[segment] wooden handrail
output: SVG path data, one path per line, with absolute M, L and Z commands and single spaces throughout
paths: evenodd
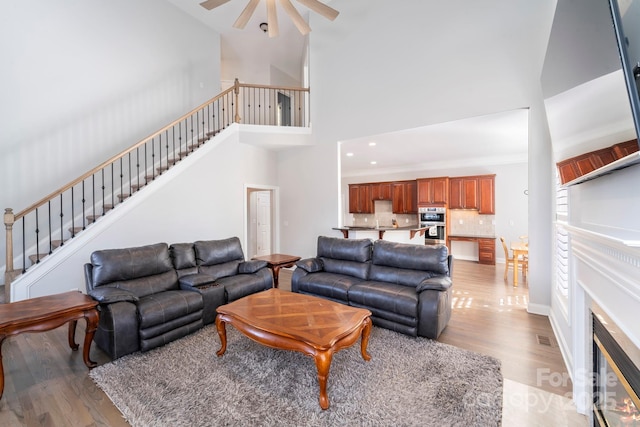
M 206 132 L 207 139 L 224 128 L 231 122 L 241 123 L 240 111 L 245 111 L 247 121 L 253 124 L 257 118 L 256 124 L 264 124 L 265 117 L 268 123 L 270 118 L 261 114 L 258 107 L 257 115 L 254 107 L 250 110 L 244 110 L 245 106 L 240 106 L 241 98 L 244 105 L 250 98 L 250 94 L 245 98 L 241 88 L 248 89 L 260 89 L 270 91 L 291 91 L 301 93 L 310 93 L 309 88 L 289 87 L 240 83 L 236 78 L 233 86 L 194 108 L 188 112 L 157 131 L 142 139 L 132 146 L 113 156 L 104 162 L 14 215 L 12 208 L 6 208 L 4 214 L 6 241 L 5 290 L 8 302 L 9 286 L 13 279 L 26 270 L 25 261 L 26 256 L 25 235 L 30 234 L 25 231 L 25 222 L 31 215 L 35 215 L 35 250 L 39 252 L 38 245 L 39 239 L 38 214 L 41 207 L 49 203 L 48 226 L 44 225 L 48 234 L 48 242 L 43 242 L 49 254 L 54 249 L 52 235 L 58 232 L 63 243 L 63 224 L 62 199 L 65 194 L 71 193 L 71 237 L 75 236 L 74 215 L 74 188 L 81 183 L 82 205 L 79 210 L 84 214 L 84 181 L 106 170 L 110 165 L 112 175 L 114 165 L 120 160 L 120 185 L 122 189 L 122 162 L 129 156 L 129 195 L 133 186 L 131 171 L 131 152 L 137 157 L 136 150 L 144 147 L 144 155 L 146 159 L 146 144 L 152 143 L 151 149 L 152 167 L 154 154 L 153 147 L 155 137 L 161 143 L 164 133 L 168 136 L 170 131 L 181 126 L 182 121 L 186 132 L 188 128 L 187 121 L 191 118 L 190 137 L 187 137 L 187 149 L 191 151 L 195 146 L 194 141 L 198 139 L 197 146 L 201 142 L 198 137 L 194 138 L 193 118 L 199 119 L 199 115 L 202 114 L 202 124 L 204 129 L 204 112 L 213 107 L 214 111 L 213 118 L 219 122 L 212 132 Z M 14 270 L 14 242 L 16 233 L 22 233 L 22 269 Z M 60 200 L 60 225 L 55 227 L 51 225 L 51 202 L 57 198 Z M 105 186 L 103 177 L 102 189 L 103 193 L 102 207 L 103 213 L 116 205 L 113 201 L 107 209 L 104 197 Z M 308 112 L 308 98 L 306 98 L 306 114 L 302 115 L 302 122 L 297 126 L 305 126 Z M 172 165 L 176 160 L 175 132 L 173 132 L 174 143 Z M 22 219 L 22 231 L 14 229 L 14 225 Z M 40 253 L 36 253 L 36 260 L 31 262 L 39 262 Z M 91 222 L 95 221 L 95 204 L 92 217 Z M 91 197 L 91 204 L 95 203 L 95 196 Z M 85 223 L 83 218 L 81 226 L 84 230 Z M 169 154 L 167 150 L 166 156 L 169 163 Z M 135 165 L 137 172 L 140 165 Z M 181 150 L 181 142 L 177 148 Z M 140 187 L 140 179 L 136 187 Z M 145 161 L 144 169 L 148 168 Z M 217 107 L 219 115 L 215 113 Z M 199 125 L 195 125 L 198 132 Z M 113 174 L 111 178 L 113 188 Z M 162 168 L 162 159 L 159 164 Z M 182 157 L 181 151 L 178 155 Z M 108 190 L 113 192 L 114 188 Z
M 114 156 L 62 187 L 46 196 L 40 200 L 15 215 L 16 221 L 45 203 L 96 173 L 110 164 L 148 142 L 150 139 L 154 138 L 192 115 L 197 111 L 225 96 L 233 90 L 233 88 L 229 88 L 213 98 L 201 104 L 197 107 L 172 122 L 168 125 L 141 140 L 131 147 Z

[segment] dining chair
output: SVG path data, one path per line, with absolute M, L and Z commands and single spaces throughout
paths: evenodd
M 513 256 L 509 254 L 509 249 L 503 237 L 499 237 L 501 242 L 505 253 L 505 263 L 504 280 L 506 281 L 508 277 L 509 266 L 514 267 L 514 261 Z M 523 257 L 518 259 L 518 263 L 522 266 L 523 277 L 526 277 L 526 273 L 528 268 L 528 259 Z

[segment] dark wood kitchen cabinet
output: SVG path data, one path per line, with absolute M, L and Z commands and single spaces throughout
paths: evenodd
M 373 213 L 373 204 L 371 194 L 371 186 L 368 184 L 349 184 L 349 213 Z
M 383 182 L 381 183 L 374 183 L 370 184 L 371 188 L 371 194 L 372 200 L 392 200 L 392 184 L 389 182 Z
M 434 178 L 417 179 L 417 202 L 419 206 L 444 206 L 447 204 L 448 194 L 448 185 L 449 177 L 440 177 Z
M 449 179 L 449 209 L 478 209 L 478 181 L 476 177 L 457 177 Z
M 478 177 L 479 197 L 479 214 L 495 214 L 495 175 L 487 175 Z
M 477 209 L 480 214 L 495 214 L 495 175 L 482 175 L 478 176 L 471 176 L 450 178 L 449 183 L 449 209 Z
M 394 182 L 392 185 L 392 209 L 393 213 L 402 214 L 413 214 L 418 212 L 417 199 L 417 183 L 414 179 L 413 181 L 408 181 Z
M 478 238 L 478 245 L 479 263 L 482 264 L 495 265 L 495 238 Z

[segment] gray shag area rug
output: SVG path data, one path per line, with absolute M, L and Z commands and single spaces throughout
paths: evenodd
M 323 411 L 318 404 L 319 389 L 314 359 L 299 352 L 272 349 L 258 344 L 227 325 L 227 352 L 221 357 L 216 356 L 220 341 L 215 326 L 211 325 L 191 335 L 146 353 L 134 353 L 93 369 L 89 375 L 109 397 L 132 426 L 436 426 L 495 426 L 501 424 L 503 380 L 498 359 L 461 349 L 424 338 L 413 338 L 376 327 L 372 328 L 368 349 L 372 359 L 367 363 L 360 354 L 360 341 L 334 354 L 327 385 L 330 407 Z

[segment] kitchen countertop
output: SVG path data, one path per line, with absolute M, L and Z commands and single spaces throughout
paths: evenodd
M 477 239 L 485 238 L 488 239 L 494 239 L 497 237 L 494 235 L 456 235 L 452 234 L 447 236 L 450 238 L 458 238 Z
M 335 227 L 331 229 L 337 230 L 342 232 L 345 238 L 348 238 L 349 231 L 370 231 L 375 232 L 377 231 L 379 235 L 379 239 L 381 239 L 386 231 L 410 231 L 410 238 L 412 238 L 418 233 L 423 236 L 425 232 L 429 227 L 420 227 L 416 225 L 414 226 L 408 226 L 393 228 L 395 227 L 387 227 L 383 226 L 379 227 L 346 226 L 340 227 Z

